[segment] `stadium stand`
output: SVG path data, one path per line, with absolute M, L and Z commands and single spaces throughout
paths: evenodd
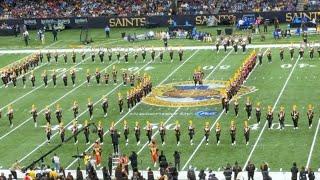
M 100 0 L 83 0 L 79 1 L 73 0 L 66 1 L 58 0 L 60 1 L 50 0 L 45 2 L 42 0 L 40 2 L 33 0 L 5 0 L 0 5 L 0 10 L 1 18 L 29 18 L 38 17 L 42 18 L 65 17 L 75 16 L 76 17 L 86 17 L 109 16 L 115 15 L 120 16 L 159 15 L 169 15 L 174 14 L 193 15 L 215 13 L 218 8 L 222 13 L 249 12 L 283 11 L 295 11 L 299 0 L 291 0 L 287 1 L 283 0 L 278 1 L 272 0 L 262 0 L 258 1 L 248 0 L 182 0 L 175 1 L 169 0 L 149 0 L 145 1 L 139 0 L 117 0 L 113 1 L 109 0 L 108 1 Z M 305 9 L 312 10 L 319 8 L 320 2 L 314 0 L 305 2 Z
M 318 0 L 306 0 L 304 4 L 304 10 L 311 10 L 309 11 L 319 10 L 320 6 L 320 1 Z
M 287 0 L 289 1 L 281 0 L 277 1 L 273 0 L 262 0 L 258 1 L 248 0 L 223 0 L 222 4 L 220 8 L 220 12 L 229 13 L 234 13 L 239 12 L 237 13 L 248 12 L 256 12 L 277 11 L 292 11 L 296 10 L 297 1 L 295 0 Z

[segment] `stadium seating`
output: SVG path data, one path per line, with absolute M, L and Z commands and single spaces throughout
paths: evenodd
M 297 2 L 294 0 L 290 0 L 286 1 L 282 0 L 277 1 L 275 0 L 261 0 L 257 1 L 249 0 L 223 0 L 222 4 L 220 8 L 220 12 L 227 12 L 231 13 L 240 12 L 256 12 L 277 11 L 291 11 L 296 10 L 296 8 Z

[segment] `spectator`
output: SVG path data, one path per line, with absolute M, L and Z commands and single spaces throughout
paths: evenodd
M 188 170 L 187 175 L 188 180 L 196 180 L 196 177 L 194 169 L 190 166 Z
M 7 179 L 5 175 L 3 174 L 5 173 L 1 173 L 0 178 L 0 180 L 6 180 Z
M 299 174 L 300 174 L 300 178 L 298 179 L 303 180 L 307 180 L 307 171 L 306 171 L 304 166 L 302 166 Z
M 76 173 L 76 179 L 79 180 L 83 180 L 84 178 L 83 177 L 82 170 L 81 172 L 80 167 L 78 167 Z
M 57 179 L 58 178 L 58 174 L 56 170 L 53 168 L 52 168 L 49 174 L 49 177 L 52 179 Z
M 29 173 L 26 173 L 25 178 L 24 176 L 24 180 L 32 180 L 32 178 Z
M 66 178 L 66 180 L 73 180 L 74 179 L 71 173 L 72 172 L 68 172 L 68 174 Z
M 111 180 L 111 177 L 108 170 L 107 169 L 105 165 L 102 169 L 103 176 L 103 180 Z
M 175 150 L 173 157 L 174 155 L 174 159 L 175 167 L 179 172 L 180 170 L 180 152 L 176 151 Z
M 315 175 L 311 168 L 308 168 L 308 176 L 309 180 L 315 180 Z
M 134 169 L 138 168 L 138 156 L 133 150 L 132 153 L 129 158 L 129 159 L 131 162 L 132 169 Z
M 147 180 L 154 180 L 154 175 L 152 170 L 150 169 L 152 168 L 149 168 L 147 174 Z
M 112 176 L 112 168 L 113 162 L 112 164 L 113 159 L 112 154 L 109 154 L 108 161 L 108 168 L 110 176 Z
M 66 178 L 65 171 L 63 167 L 60 167 L 59 171 L 58 174 L 59 172 L 59 177 L 63 179 L 65 179 Z
M 232 174 L 232 170 L 230 164 L 227 164 L 227 165 L 224 170 L 223 174 L 224 174 L 226 180 L 231 180 Z
M 298 170 L 296 162 L 293 162 L 293 168 L 292 166 L 291 171 L 292 177 L 291 175 L 291 180 L 297 180 L 298 176 L 297 178 L 298 174 L 299 170 Z
M 264 180 L 272 180 L 272 179 L 269 175 L 269 169 L 268 171 L 269 168 L 267 163 L 263 163 L 260 168 L 261 170 L 262 175 L 263 179 Z
M 251 162 L 249 160 L 248 166 L 247 164 L 246 170 L 248 173 L 248 180 L 254 180 L 255 165 Z
M 206 172 L 205 174 L 204 170 L 200 170 L 198 177 L 199 177 L 199 180 L 205 180 L 206 178 Z
M 12 174 L 14 179 L 17 179 L 17 171 L 21 170 L 21 167 L 19 162 L 18 161 L 17 159 L 13 165 L 12 165 L 10 169 L 11 173 Z
M 164 154 L 162 150 L 161 152 L 158 159 L 159 159 L 159 164 L 160 168 L 162 168 L 166 169 L 168 166 L 167 160 L 165 155 Z
M 208 180 L 218 180 L 218 179 L 212 171 L 213 170 L 209 170 Z
M 118 180 L 119 179 L 120 180 L 122 177 L 122 165 L 120 164 L 119 163 L 115 170 L 115 178 Z
M 239 173 L 239 172 L 243 171 L 242 170 L 241 166 L 239 166 L 237 161 L 236 161 L 234 166 L 233 166 L 232 170 L 234 173 L 234 180 L 236 180 Z

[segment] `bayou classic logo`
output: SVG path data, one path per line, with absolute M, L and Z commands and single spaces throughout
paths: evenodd
M 200 117 L 204 117 L 213 116 L 217 114 L 217 112 L 215 111 L 199 111 L 195 113 L 196 115 L 196 116 Z
M 144 98 L 143 102 L 150 105 L 170 107 L 185 107 L 206 106 L 211 105 L 220 104 L 221 98 L 221 91 L 225 89 L 226 81 L 211 80 L 203 82 L 205 83 L 201 86 L 194 86 L 193 81 L 188 81 L 166 84 L 158 87 L 153 90 L 150 96 Z M 239 96 L 253 92 L 256 90 L 255 87 L 250 87 L 242 86 L 238 94 Z

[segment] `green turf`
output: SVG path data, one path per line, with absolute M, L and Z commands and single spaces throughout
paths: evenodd
M 125 154 L 130 154 L 131 151 L 141 151 L 138 158 L 143 162 L 139 166 L 144 169 L 152 166 L 148 147 L 141 149 L 147 141 L 144 129 L 141 135 L 141 146 L 136 146 L 133 130 L 133 126 L 138 120 L 143 128 L 148 120 L 153 123 L 166 122 L 169 126 L 179 120 L 182 128 L 181 145 L 177 148 L 173 131 L 168 130 L 166 138 L 166 145 L 158 147 L 165 152 L 169 161 L 173 162 L 173 153 L 176 149 L 181 152 L 181 166 L 193 165 L 199 169 L 209 167 L 216 170 L 229 163 L 238 161 L 241 166 L 245 163 L 260 133 L 265 121 L 266 107 L 275 103 L 291 72 L 293 66 L 298 58 L 297 50 L 293 61 L 289 60 L 288 50 L 286 50 L 284 63 L 279 60 L 279 49 L 271 49 L 273 56 L 273 62 L 268 64 L 265 56 L 263 66 L 258 65 L 244 85 L 254 87 L 258 90 L 239 99 L 240 107 L 240 113 L 238 117 L 234 116 L 232 103 L 230 107 L 230 113 L 222 115 L 219 121 L 222 127 L 221 143 L 218 147 L 215 143 L 215 133 L 211 132 L 209 146 L 204 144 L 197 148 L 203 137 L 203 129 L 205 122 L 209 122 L 211 126 L 217 119 L 221 111 L 220 104 L 202 107 L 176 108 L 162 107 L 140 104 L 123 119 L 129 121 L 130 131 L 129 145 L 125 147 L 123 133 L 120 142 L 120 151 Z M 319 117 L 318 104 L 319 91 L 317 91 L 319 73 L 317 69 L 319 65 L 319 59 L 317 54 L 314 60 L 310 62 L 306 49 L 305 58 L 299 61 L 290 78 L 275 108 L 274 123 L 278 123 L 277 112 L 282 104 L 286 110 L 286 124 L 292 125 L 290 114 L 293 103 L 298 105 L 300 113 L 300 129 L 295 131 L 289 126 L 283 131 L 265 129 L 252 155 L 252 160 L 257 164 L 267 161 L 273 171 L 277 171 L 281 168 L 288 170 L 294 160 L 300 165 L 306 165 Z M 91 97 L 93 102 L 97 102 L 104 95 L 108 94 L 110 105 L 108 117 L 104 119 L 100 103 L 95 106 L 93 123 L 102 120 L 106 132 L 112 120 L 116 122 L 127 112 L 127 107 L 124 114 L 120 115 L 118 111 L 117 98 L 117 93 L 121 92 L 124 97 L 129 87 L 119 86 L 111 84 L 98 86 L 93 78 L 89 88 L 85 82 L 87 68 L 93 73 L 97 67 L 101 70 L 105 68 L 110 72 L 114 61 L 103 64 L 99 62 L 92 63 L 88 55 L 86 61 L 75 66 L 78 70 L 76 87 L 63 87 L 61 77 L 61 71 L 58 71 L 58 86 L 53 89 L 51 81 L 48 88 L 44 88 L 41 77 L 42 71 L 47 70 L 51 75 L 50 70 L 64 68 L 68 69 L 76 65 L 70 63 L 64 64 L 61 56 L 58 63 L 47 64 L 34 71 L 37 78 L 36 86 L 41 88 L 32 89 L 28 79 L 27 86 L 24 90 L 19 79 L 17 88 L 10 87 L 0 89 L 1 102 L 0 108 L 19 98 L 13 105 L 15 112 L 14 127 L 18 126 L 30 117 L 31 104 L 35 104 L 39 111 L 63 96 L 66 96 L 58 102 L 63 109 L 64 124 L 71 123 L 73 114 L 70 109 L 74 100 L 78 100 L 80 107 L 80 113 L 86 110 L 87 97 Z M 158 57 L 155 63 L 143 62 L 140 55 L 137 63 L 133 62 L 131 53 L 129 63 L 115 63 L 119 73 L 117 78 L 121 84 L 121 68 L 128 68 L 141 69 L 140 74 L 146 72 L 151 75 L 154 87 L 167 78 L 164 84 L 175 82 L 191 80 L 193 71 L 198 66 L 220 66 L 209 76 L 207 80 L 228 80 L 241 65 L 247 54 L 218 52 L 208 50 L 192 51 L 185 51 L 184 59 L 191 57 L 188 62 L 181 66 L 176 53 L 174 63 L 168 62 L 168 53 L 165 53 L 165 62 L 160 65 Z M 1 158 L 0 165 L 7 169 L 16 159 L 20 159 L 37 149 L 22 161 L 22 165 L 27 165 L 60 142 L 59 136 L 55 136 L 50 145 L 44 143 L 46 139 L 44 130 L 45 120 L 42 112 L 38 117 L 39 127 L 35 129 L 31 119 L 20 127 L 12 132 L 8 125 L 5 107 L 2 111 L 2 117 L 0 124 L 0 139 L 1 146 L 0 154 L 7 154 Z M 262 121 L 257 130 L 251 129 L 250 146 L 245 146 L 243 132 L 243 122 L 246 118 L 246 114 L 243 108 L 247 96 L 251 97 L 254 105 L 260 101 L 262 106 Z M 88 148 L 84 141 L 84 134 L 79 134 L 79 145 L 74 145 L 72 140 L 65 144 L 55 152 L 61 156 L 62 166 L 66 167 L 74 160 L 71 156 L 77 154 L 77 147 L 80 153 Z M 78 44 L 77 30 L 62 31 L 58 42 L 48 48 L 70 48 Z M 100 30 L 94 30 L 96 39 L 95 45 L 102 44 L 106 46 L 120 47 L 133 45 L 126 42 L 113 42 L 103 38 L 104 32 Z M 310 103 L 316 107 L 313 128 L 309 130 L 307 126 L 306 107 Z M 229 131 L 230 120 L 235 120 L 237 128 L 237 146 L 231 146 Z M 188 120 L 193 120 L 196 130 L 194 145 L 190 146 L 187 131 Z M 107 163 L 106 156 L 112 152 L 111 139 L 107 133 L 103 147 L 103 164 Z M 6 55 L 0 56 L 0 68 L 26 55 Z M 311 164 L 314 169 L 318 168 L 320 145 L 316 143 L 312 156 Z M 187 40 L 173 40 L 169 43 L 176 46 L 197 45 L 203 45 L 204 43 Z M 218 114 L 208 117 L 198 117 L 194 113 L 205 110 L 214 110 Z M 135 45 L 162 46 L 162 42 L 157 40 L 143 42 L 139 42 Z M 17 48 L 21 46 L 21 40 L 15 39 L 7 42 L 6 47 Z M 78 121 L 82 124 L 88 117 L 87 111 Z M 249 125 L 254 125 L 256 120 L 253 112 L 253 118 L 249 121 Z M 122 132 L 123 120 L 117 124 L 117 128 Z M 35 42 L 31 47 L 36 48 L 45 47 Z M 97 135 L 91 132 L 91 142 L 97 139 Z M 215 31 L 214 28 L 205 28 L 201 27 L 198 29 Z M 291 68 L 281 68 L 285 64 L 292 64 Z M 190 162 L 185 164 L 193 152 L 195 153 Z M 112 39 L 118 40 L 118 34 L 112 34 Z M 270 36 L 265 43 L 274 43 Z M 205 76 L 209 75 L 212 69 L 205 70 Z M 55 126 L 57 122 L 53 113 L 52 121 Z M 140 29 L 130 29 L 130 31 L 144 32 Z M 50 155 L 44 160 L 50 164 Z M 179 67 L 180 68 L 169 77 L 170 73 Z M 155 138 L 160 142 L 160 137 L 158 133 Z M 300 38 L 291 38 L 297 42 L 301 40 Z M 300 64 L 315 65 L 304 67 Z M 77 163 L 70 167 L 75 170 Z M 149 69 L 145 72 L 145 67 L 154 67 Z M 262 42 L 258 40 L 253 41 L 257 44 Z M 70 136 L 71 132 L 67 131 L 66 136 Z M 284 43 L 290 40 L 279 40 Z M 77 63 L 81 61 L 78 55 Z M 50 110 L 55 110 L 53 105 Z M 151 55 L 148 53 L 148 61 Z M 37 148 L 42 143 L 41 147 Z
M 21 60 L 25 57 L 29 55 L 27 54 L 1 54 L 0 57 L 0 66 L 1 68 L 9 65 L 13 63 Z

